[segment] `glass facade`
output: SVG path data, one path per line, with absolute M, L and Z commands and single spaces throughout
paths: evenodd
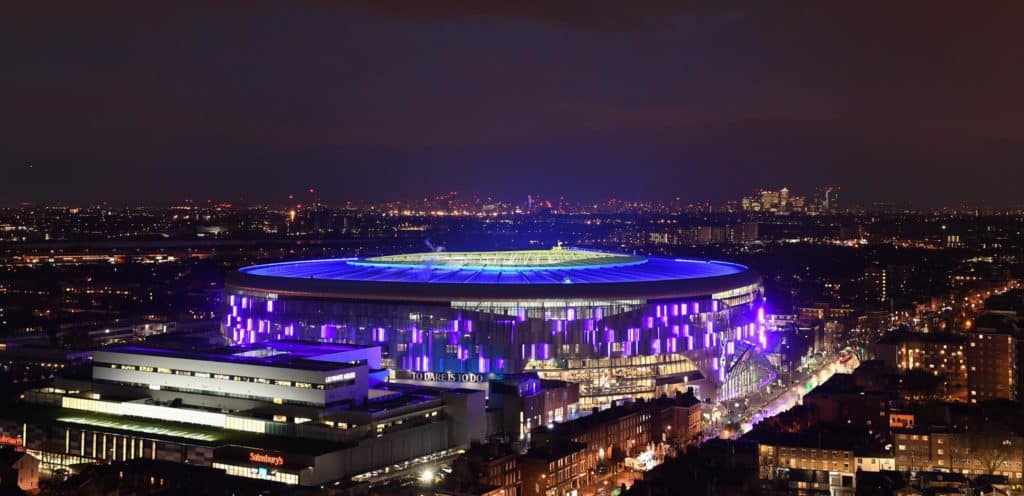
M 237 288 L 229 284 L 226 290 L 223 326 L 224 334 L 239 344 L 288 339 L 381 346 L 384 356 L 382 364 L 400 378 L 440 381 L 481 382 L 506 374 L 534 370 L 544 377 L 580 382 L 581 407 L 606 405 L 615 399 L 654 396 L 671 384 L 683 389 L 694 381 L 712 390 L 700 390 L 701 396 L 722 400 L 746 394 L 770 381 L 775 373 L 763 363 L 759 352 L 765 345 L 762 286 L 758 283 L 697 297 L 673 299 L 588 299 L 584 298 L 433 302 L 364 300 L 349 298 L 286 296 L 270 291 Z

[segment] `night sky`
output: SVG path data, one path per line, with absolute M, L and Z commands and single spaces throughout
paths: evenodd
M 416 197 L 450 190 L 519 199 L 531 193 L 580 199 L 604 198 L 714 200 L 734 199 L 757 187 L 789 186 L 803 194 L 823 183 L 841 184 L 847 201 L 881 200 L 931 205 L 982 201 L 992 205 L 1021 204 L 1024 166 L 1024 2 L 710 2 L 704 7 L 681 2 L 561 2 L 394 1 L 222 2 L 72 2 L 29 1 L 7 6 L 0 20 L 0 201 L 167 202 L 186 198 L 279 203 L 291 193 L 316 185 L 328 202 Z

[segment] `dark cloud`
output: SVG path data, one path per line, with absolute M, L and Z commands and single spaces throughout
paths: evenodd
M 993 3 L 976 6 L 938 2 L 595 2 L 325 1 L 300 2 L 106 3 L 18 3 L 0 17 L 0 54 L 6 71 L 0 89 L 6 100 L 0 116 L 0 200 L 174 200 L 185 196 L 273 200 L 314 183 L 332 200 L 421 195 L 425 191 L 457 189 L 517 198 L 529 190 L 569 196 L 732 198 L 756 186 L 843 184 L 850 198 L 865 200 L 899 198 L 930 204 L 965 200 L 1012 204 L 1020 196 L 1008 186 L 1024 180 L 1024 97 L 1024 30 L 1018 29 L 1024 3 Z
M 486 19 L 515 20 L 525 20 L 586 29 L 620 29 L 632 31 L 642 31 L 672 27 L 671 18 L 685 14 L 696 15 L 702 12 L 695 1 L 641 0 L 629 2 L 601 1 L 583 2 L 564 0 L 525 0 L 512 2 L 459 0 L 445 0 L 426 2 L 411 0 L 355 0 L 334 2 L 324 1 L 322 5 L 357 8 L 380 13 L 390 17 L 414 20 L 443 20 L 476 21 Z

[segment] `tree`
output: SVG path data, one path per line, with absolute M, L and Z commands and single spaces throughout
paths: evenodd
M 983 429 L 985 430 L 964 433 L 967 437 L 968 455 L 979 462 L 987 474 L 992 475 L 1001 470 L 1007 472 L 1014 472 L 1010 468 L 1010 463 L 1015 457 L 1016 448 L 1014 444 L 1015 441 L 1009 431 L 1000 429 Z

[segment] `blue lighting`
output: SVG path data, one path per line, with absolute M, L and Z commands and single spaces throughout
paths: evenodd
M 634 263 L 622 263 L 568 266 L 493 266 L 485 268 L 472 266 L 453 267 L 449 266 L 434 267 L 370 262 L 353 258 L 312 260 L 251 266 L 241 269 L 243 273 L 258 276 L 304 279 L 375 282 L 525 285 L 566 284 L 602 284 L 697 279 L 726 276 L 747 271 L 745 266 L 724 262 L 704 260 L 656 258 L 649 257 Z

